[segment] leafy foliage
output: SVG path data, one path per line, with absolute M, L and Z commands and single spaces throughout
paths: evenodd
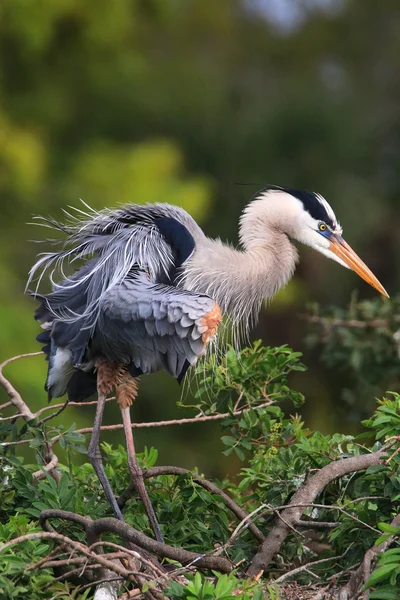
M 234 600 L 238 595 L 240 589 L 240 598 L 244 600 L 262 600 L 263 596 L 263 591 L 260 585 L 255 585 L 250 582 L 244 584 L 238 578 L 233 575 L 216 575 L 214 582 L 204 578 L 197 572 L 195 576 L 190 578 L 189 583 L 186 585 L 171 581 L 165 593 L 167 597 L 175 599 L 190 600 Z
M 248 513 L 254 512 L 257 525 L 266 535 L 274 526 L 274 514 L 311 475 L 334 460 L 375 451 L 387 440 L 400 435 L 400 396 L 396 393 L 380 401 L 375 413 L 363 423 L 365 430 L 359 437 L 339 434 L 327 435 L 306 429 L 300 417 L 290 413 L 290 406 L 299 407 L 304 398 L 290 387 L 291 373 L 305 370 L 299 355 L 286 347 L 266 348 L 258 342 L 237 354 L 230 348 L 218 365 L 212 357 L 201 371 L 203 380 L 196 398 L 196 410 L 205 415 L 227 415 L 220 419 L 222 451 L 226 456 L 234 452 L 242 464 L 234 478 L 226 478 L 217 484 Z M 41 531 L 38 521 L 41 511 L 48 508 L 61 509 L 96 519 L 110 513 L 90 464 L 75 465 L 75 455 L 84 451 L 83 436 L 74 427 L 66 429 L 32 421 L 18 429 L 6 421 L 0 422 L 0 434 L 3 441 L 0 459 L 0 541 L 5 543 L 17 537 Z M 277 577 L 281 569 L 289 570 L 297 563 L 304 564 L 322 557 L 332 560 L 313 567 L 314 572 L 325 579 L 360 562 L 368 549 L 383 542 L 393 545 L 399 534 L 398 526 L 391 526 L 400 497 L 399 454 L 393 451 L 390 461 L 331 481 L 312 505 L 305 509 L 303 519 L 310 523 L 310 529 L 288 537 L 281 547 L 269 574 Z M 188 600 L 228 600 L 239 595 L 244 600 L 263 597 L 278 598 L 280 593 L 272 587 L 261 587 L 243 579 L 242 566 L 250 562 L 257 547 L 256 540 L 245 526 L 232 539 L 232 533 L 237 525 L 221 496 L 204 488 L 197 482 L 195 470 L 187 475 L 161 475 L 151 480 L 150 488 L 151 498 L 167 543 L 199 553 L 221 547 L 237 567 L 234 574 L 208 577 L 198 572 L 186 582 L 172 579 L 165 593 L 167 597 Z M 52 569 L 33 566 L 57 551 L 52 540 L 31 540 L 26 540 L 0 553 L 2 564 L 0 583 L 6 598 L 24 598 L 28 591 L 33 600 L 55 597 L 91 598 L 93 593 L 89 588 L 79 593 L 79 581 L 54 581 Z M 381 590 L 389 598 L 399 582 L 400 565 L 397 547 L 388 547 L 379 558 L 377 567 L 366 584 L 372 595 Z M 129 485 L 126 450 L 103 442 L 102 447 L 108 476 L 115 491 L 120 496 Z M 47 444 L 56 445 L 56 439 L 67 451 L 68 465 L 59 465 L 60 476 L 57 482 L 49 473 L 38 482 L 32 475 L 43 462 L 43 449 Z M 123 510 L 128 524 L 152 536 L 141 503 L 131 494 Z M 85 544 L 85 534 L 80 525 L 59 519 L 52 524 L 59 533 Z M 14 451 L 20 447 L 6 444 L 10 441 L 30 440 L 30 456 L 36 456 L 36 464 L 28 463 Z M 139 456 L 143 468 L 153 468 L 159 457 L 153 447 Z M 312 524 L 317 521 L 332 523 L 333 528 L 320 533 L 316 543 Z M 297 582 L 312 589 L 313 579 L 305 569 L 297 577 Z M 114 535 L 109 540 L 120 541 Z
M 237 217 L 250 196 L 266 181 L 320 191 L 331 203 L 344 227 L 345 236 L 392 293 L 400 270 L 396 258 L 396 219 L 398 215 L 400 138 L 395 128 L 381 123 L 382 115 L 391 115 L 399 100 L 391 75 L 398 67 L 396 19 L 398 8 L 396 0 L 380 2 L 290 2 L 290 11 L 273 10 L 276 3 L 257 0 L 188 0 L 184 3 L 153 0 L 78 2 L 74 0 L 2 0 L 0 8 L 0 186 L 2 235 L 0 239 L 1 359 L 38 348 L 34 340 L 38 330 L 32 318 L 33 300 L 22 297 L 27 274 L 37 252 L 50 249 L 44 244 L 32 244 L 26 240 L 46 239 L 45 232 L 29 225 L 33 214 L 61 216 L 61 209 L 70 205 L 79 207 L 79 197 L 97 209 L 126 202 L 174 202 L 189 210 L 209 234 L 234 241 L 237 236 Z M 293 345 L 300 348 L 301 324 L 297 317 L 307 298 L 344 304 L 353 285 L 365 286 L 351 274 L 314 253 L 301 251 L 301 265 L 295 279 L 273 303 L 276 319 L 263 320 L 259 335 L 271 343 L 281 344 L 290 330 Z M 9 366 L 12 377 L 24 397 L 30 396 L 34 410 L 42 405 L 45 368 L 40 358 L 23 368 Z M 176 392 L 172 382 L 155 377 L 156 383 L 145 382 L 148 413 L 157 411 L 158 387 L 162 385 L 167 408 L 172 414 Z M 310 382 L 319 407 L 338 396 L 333 375 L 323 390 Z M 165 444 L 179 453 L 186 438 L 175 430 Z M 319 368 L 308 359 L 312 383 L 317 379 Z M 71 412 L 65 416 L 71 426 L 77 417 Z M 197 452 L 207 457 L 207 441 Z M 248 188 L 231 182 L 256 183 Z

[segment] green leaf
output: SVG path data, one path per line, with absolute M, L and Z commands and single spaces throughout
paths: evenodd
M 376 539 L 374 546 L 378 546 L 382 543 L 386 541 L 393 536 L 391 535 L 393 534 L 385 534 Z
M 388 523 L 381 522 L 379 523 L 378 524 L 378 528 L 382 531 L 388 533 L 397 534 L 395 533 L 400 533 L 400 527 L 396 527 Z
M 387 578 L 390 573 L 397 569 L 397 564 L 389 564 L 376 568 L 371 575 L 364 586 L 364 590 L 366 590 Z
M 234 446 L 237 440 L 233 437 L 231 436 L 223 436 L 222 435 L 221 440 L 226 446 L 230 447 Z
M 377 590 L 369 593 L 369 598 L 372 600 L 399 600 L 399 591 L 392 586 L 388 587 L 384 586 L 386 587 L 381 587 Z
M 167 595 L 169 596 L 171 595 L 177 598 L 181 598 L 184 594 L 184 586 L 181 584 L 172 580 L 170 580 L 168 584 L 168 587 L 166 591 Z
M 387 550 L 379 557 L 379 564 L 384 564 L 397 561 L 400 565 L 400 548 L 395 548 Z
M 225 595 L 230 594 L 230 593 L 233 589 L 235 586 L 235 581 L 230 580 L 227 575 L 222 575 L 218 580 L 215 589 L 215 597 L 217 598 L 221 598 Z

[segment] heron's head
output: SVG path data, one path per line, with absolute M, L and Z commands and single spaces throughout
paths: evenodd
M 352 270 L 384 296 L 389 297 L 385 289 L 367 266 L 345 241 L 342 236 L 342 229 L 330 205 L 320 194 L 275 186 L 269 186 L 256 196 L 255 204 L 260 212 L 264 214 L 270 224 L 282 230 L 292 238 L 313 248 L 331 259 Z M 246 210 L 243 217 L 246 218 Z

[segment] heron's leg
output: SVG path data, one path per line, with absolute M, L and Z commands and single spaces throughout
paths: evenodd
M 133 437 L 132 430 L 130 412 L 130 407 L 121 407 L 121 410 L 127 447 L 128 459 L 128 464 L 133 483 L 137 490 L 143 503 L 152 529 L 158 542 L 164 542 L 164 541 L 158 522 L 145 485 L 141 468 L 137 460 Z
M 112 489 L 105 472 L 102 459 L 99 442 L 100 440 L 100 430 L 102 422 L 106 400 L 106 393 L 103 381 L 102 383 L 100 364 L 98 367 L 97 384 L 98 398 L 91 440 L 88 449 L 88 457 L 100 481 L 107 499 L 111 506 L 115 515 L 119 520 L 124 521 L 122 513 L 119 507 Z
M 121 409 L 128 456 L 128 463 L 129 469 L 133 483 L 137 490 L 143 503 L 152 529 L 158 542 L 164 542 L 156 516 L 146 489 L 141 468 L 137 460 L 132 431 L 132 425 L 130 413 L 130 406 L 137 393 L 137 385 L 135 379 L 130 376 L 129 373 L 125 373 L 123 377 L 119 379 L 119 386 L 117 386 L 117 399 Z

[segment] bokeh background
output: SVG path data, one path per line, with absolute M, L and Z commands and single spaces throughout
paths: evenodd
M 32 317 L 34 302 L 23 295 L 27 273 L 38 251 L 46 249 L 28 240 L 46 238 L 46 231 L 28 224 L 34 214 L 51 214 L 60 218 L 62 206 L 79 206 L 79 197 L 95 208 L 133 202 L 165 201 L 181 205 L 197 219 L 209 235 L 237 242 L 237 220 L 248 198 L 266 182 L 320 191 L 332 204 L 344 228 L 345 238 L 360 254 L 392 295 L 397 292 L 399 277 L 400 106 L 400 8 L 398 0 L 102 0 L 3 0 L 0 4 L 0 359 L 39 349 L 35 339 L 38 329 Z M 309 300 L 346 306 L 355 287 L 361 297 L 371 297 L 376 293 L 354 275 L 304 247 L 295 278 L 263 314 L 254 338 L 261 337 L 266 344 L 289 344 L 304 353 L 309 370 L 291 383 L 308 397 L 303 413 L 308 426 L 326 431 L 353 431 L 353 414 L 340 399 L 341 375 L 322 368 L 317 352 L 308 351 L 303 340 L 308 326 L 301 317 Z M 191 467 L 197 463 L 209 476 L 227 471 L 221 463 L 218 425 L 138 431 L 137 448 L 153 444 L 160 450 L 160 462 Z M 176 404 L 182 393 L 176 382 L 164 374 L 143 378 L 140 400 L 133 409 L 136 421 L 180 417 Z M 41 358 L 30 358 L 8 367 L 6 373 L 34 409 L 44 404 L 45 361 Z M 94 415 L 90 408 L 65 412 L 61 422 L 87 426 Z M 118 409 L 108 406 L 107 422 L 119 421 Z M 122 439 L 114 433 L 104 439 L 117 443 Z M 358 411 L 363 414 L 363 398 Z

